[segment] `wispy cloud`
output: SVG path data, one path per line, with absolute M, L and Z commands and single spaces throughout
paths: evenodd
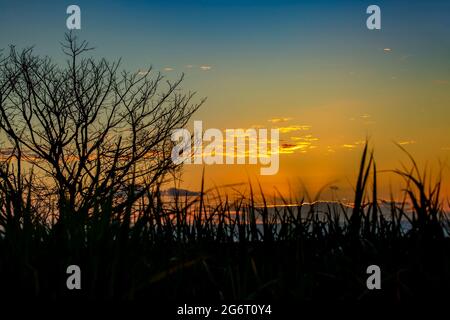
M 310 150 L 318 147 L 313 143 L 318 141 L 319 139 L 310 134 L 309 135 L 299 136 L 294 136 L 289 138 L 295 142 L 286 142 L 281 144 L 280 153 L 288 154 L 292 154 L 296 151 L 300 151 L 301 153 L 305 153 Z
M 294 118 L 286 117 L 282 117 L 278 118 L 273 118 L 268 120 L 269 122 L 274 123 L 280 123 L 287 122 L 293 119 Z
M 212 69 L 212 66 L 208 65 L 201 65 L 200 68 L 202 71 L 208 71 Z
M 281 134 L 282 133 L 287 133 L 301 131 L 305 131 L 310 130 L 312 126 L 308 125 L 291 125 L 293 126 L 280 127 L 278 128 Z
M 297 151 L 302 152 L 300 153 L 305 153 L 310 150 L 313 149 L 317 148 L 317 146 L 311 144 L 311 142 L 305 141 L 300 141 L 302 142 L 290 143 L 282 143 L 280 147 L 280 154 L 291 154 Z
M 169 72 L 170 71 L 172 71 L 175 70 L 171 67 L 166 67 L 162 70 Z
M 348 143 L 341 145 L 341 149 L 342 148 L 349 150 L 352 150 L 357 148 L 358 147 L 362 146 L 367 142 L 364 140 L 359 140 L 352 143 Z
M 283 154 L 291 154 L 295 152 L 296 150 L 305 151 L 306 153 L 306 149 L 310 146 L 306 144 L 297 144 L 287 143 L 283 143 L 282 145 L 281 143 L 280 153 Z
M 326 149 L 326 154 L 333 153 L 335 153 L 336 152 L 334 148 L 331 146 L 327 146 Z
M 148 70 L 138 70 L 137 73 L 139 75 L 143 75 L 141 76 L 149 74 L 151 72 Z
M 414 144 L 417 142 L 413 140 L 407 140 L 405 141 L 399 141 L 398 144 L 401 145 L 409 145 Z
M 310 134 L 308 135 L 298 137 L 296 136 L 291 137 L 292 140 L 297 141 L 306 141 L 311 142 L 320 140 L 318 138 L 313 136 L 313 135 Z

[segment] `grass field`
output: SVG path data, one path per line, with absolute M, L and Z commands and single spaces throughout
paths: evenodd
M 450 239 L 446 236 L 450 230 L 448 218 L 442 209 L 439 181 L 431 186 L 413 161 L 411 171 L 396 171 L 405 178 L 406 187 L 404 202 L 390 202 L 390 210 L 381 210 L 377 197 L 375 163 L 366 146 L 363 153 L 355 189 L 354 202 L 350 209 L 342 204 L 324 204 L 320 206 L 303 204 L 270 206 L 263 194 L 251 191 L 248 197 L 230 200 L 224 195 L 211 201 L 203 187 L 197 197 L 176 196 L 170 205 L 165 203 L 157 186 L 131 205 L 118 212 L 111 210 L 112 199 L 98 199 L 89 213 L 59 212 L 53 217 L 41 214 L 27 194 L 12 194 L 4 178 L 1 189 L 0 248 L 0 279 L 2 293 L 9 297 L 57 299 L 71 297 L 83 299 L 197 299 L 201 301 L 269 298 L 274 299 L 327 300 L 403 300 L 449 296 L 450 278 Z M 366 287 L 366 267 L 372 264 L 380 265 L 382 272 L 382 290 L 369 291 Z M 80 265 L 82 272 L 82 290 L 66 290 L 66 267 L 72 264 Z M 262 200 L 262 205 L 256 205 L 256 195 Z M 412 209 L 405 210 L 409 203 Z

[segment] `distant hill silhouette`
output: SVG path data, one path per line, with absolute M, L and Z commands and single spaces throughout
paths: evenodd
M 163 190 L 163 194 L 169 196 L 198 196 L 202 193 L 198 192 L 180 188 L 170 188 L 164 191 Z

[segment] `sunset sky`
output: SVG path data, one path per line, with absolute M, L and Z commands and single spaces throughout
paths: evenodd
M 339 188 L 341 199 L 346 197 L 356 175 L 364 140 L 368 137 L 374 150 L 379 170 L 395 169 L 408 160 L 394 142 L 401 144 L 423 165 L 427 162 L 437 169 L 439 161 L 449 164 L 450 146 L 450 1 L 252 1 L 248 0 L 160 1 L 78 1 L 0 1 L 0 49 L 12 44 L 22 47 L 34 45 L 36 52 L 63 61 L 59 43 L 66 32 L 67 5 L 76 4 L 81 7 L 82 29 L 76 33 L 96 47 L 93 55 L 114 60 L 122 57 L 124 69 L 137 72 L 151 66 L 173 79 L 185 73 L 184 89 L 198 92 L 198 98 L 207 97 L 207 101 L 191 120 L 202 120 L 205 128 L 280 128 L 283 152 L 280 156 L 280 172 L 273 176 L 259 176 L 259 166 L 239 165 L 214 165 L 205 167 L 207 187 L 259 180 L 267 193 L 271 194 L 275 187 L 285 194 L 298 192 L 302 181 L 313 193 L 329 181 Z M 366 9 L 371 3 L 381 7 L 382 30 L 366 29 Z M 199 190 L 202 166 L 185 167 L 183 188 Z M 395 178 L 388 172 L 380 175 L 381 188 L 387 196 L 390 185 L 396 186 Z

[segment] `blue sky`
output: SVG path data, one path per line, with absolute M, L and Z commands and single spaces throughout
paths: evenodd
M 299 175 L 318 184 L 351 174 L 358 160 L 359 141 L 370 135 L 376 146 L 381 167 L 391 168 L 397 164 L 392 141 L 403 141 L 420 158 L 427 160 L 450 155 L 450 108 L 450 1 L 437 0 L 425 1 L 285 1 L 250 0 L 170 1 L 0 1 L 0 49 L 14 43 L 19 47 L 34 45 L 37 53 L 51 56 L 58 61 L 63 61 L 59 43 L 66 32 L 67 5 L 76 4 L 81 7 L 82 29 L 76 33 L 96 47 L 93 56 L 111 59 L 123 58 L 123 68 L 133 71 L 152 65 L 170 78 L 186 73 L 185 88 L 208 97 L 208 101 L 195 116 L 195 120 L 204 120 L 207 126 L 221 128 L 267 126 L 272 118 L 292 119 L 285 126 L 310 126 L 309 137 L 284 137 L 311 140 L 315 147 L 282 159 L 280 174 L 267 183 L 284 183 L 287 178 Z M 371 31 L 366 28 L 366 7 L 372 4 L 380 5 L 382 15 L 382 30 Z M 242 177 L 242 173 L 233 167 L 209 173 L 217 181 L 232 183 L 231 177 Z

